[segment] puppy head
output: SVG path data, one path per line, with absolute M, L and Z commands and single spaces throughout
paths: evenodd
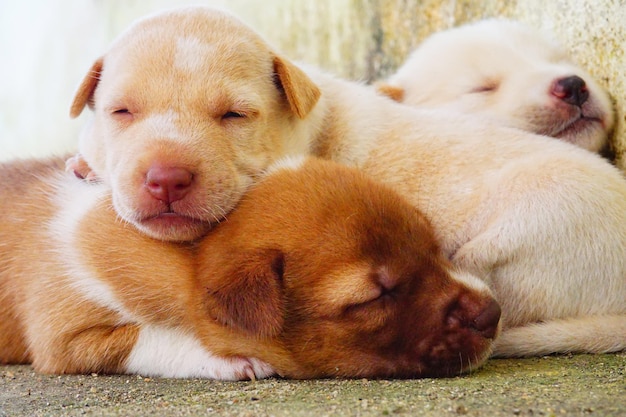
M 432 35 L 415 50 L 404 65 L 388 81 L 377 85 L 380 92 L 408 105 L 443 108 L 481 116 L 501 124 L 565 140 L 594 152 L 602 150 L 606 146 L 608 133 L 613 128 L 613 113 L 608 95 L 587 72 L 571 61 L 563 47 L 517 22 L 493 19 L 471 24 Z
M 71 116 L 78 116 L 86 105 L 94 111 L 94 118 L 81 137 L 80 152 L 97 175 L 112 187 L 114 205 L 119 215 L 151 236 L 167 240 L 192 240 L 202 235 L 233 208 L 245 190 L 272 161 L 287 154 L 305 153 L 309 145 L 306 138 L 292 139 L 297 126 L 306 122 L 320 95 L 319 90 L 302 71 L 272 51 L 258 35 L 231 16 L 212 9 L 193 7 L 170 11 L 140 20 L 118 39 L 101 59 L 96 61 L 79 88 L 71 108 Z
M 331 377 L 408 377 L 453 375 L 478 366 L 487 358 L 498 329 L 500 311 L 485 285 L 476 279 L 454 273 L 437 246 L 429 223 L 420 213 L 392 191 L 372 181 L 358 172 L 326 162 L 309 160 L 299 168 L 279 168 L 250 191 L 231 216 L 200 243 L 198 258 L 198 279 L 203 293 L 206 312 L 220 322 L 246 332 L 254 339 L 272 339 L 289 352 L 290 362 L 277 365 L 281 374 L 296 378 Z

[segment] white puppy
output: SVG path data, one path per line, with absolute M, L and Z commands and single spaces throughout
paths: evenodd
M 613 114 L 609 97 L 590 75 L 570 59 L 562 46 L 532 29 L 513 21 L 493 19 L 482 21 L 434 34 L 419 46 L 393 76 L 379 86 L 380 91 L 396 100 L 409 105 L 453 110 L 488 118 L 500 124 L 562 139 L 594 152 L 605 151 L 608 133 L 613 126 Z

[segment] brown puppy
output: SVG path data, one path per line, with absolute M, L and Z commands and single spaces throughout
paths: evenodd
M 61 172 L 60 161 L 11 163 L 0 166 L 0 178 L 5 197 L 0 203 L 5 219 L 0 242 L 5 249 L 0 254 L 0 363 L 32 363 L 37 371 L 53 373 L 136 373 L 147 375 L 233 379 L 267 376 L 275 370 L 286 377 L 305 378 L 333 376 L 352 377 L 409 377 L 454 375 L 480 365 L 487 358 L 498 329 L 499 309 L 486 286 L 470 275 L 455 273 L 440 252 L 426 218 L 396 194 L 351 169 L 326 162 L 312 160 L 280 164 L 249 193 L 233 213 L 201 242 L 198 250 L 189 245 L 166 243 L 151 239 L 117 217 L 110 204 L 110 191 L 106 185 L 89 185 Z M 194 272 L 194 258 L 198 263 L 198 276 Z

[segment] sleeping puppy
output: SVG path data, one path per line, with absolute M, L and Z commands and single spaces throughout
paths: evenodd
M 87 105 L 93 110 L 93 118 L 82 134 L 80 146 L 83 162 L 74 159 L 69 166 L 81 176 L 97 177 L 111 187 L 114 207 L 121 217 L 154 238 L 172 241 L 189 241 L 204 235 L 213 223 L 218 222 L 233 208 L 245 191 L 272 162 L 283 156 L 308 153 L 306 125 L 302 124 L 319 97 L 319 90 L 300 70 L 269 49 L 259 37 L 241 30 L 226 17 L 216 19 L 208 27 L 187 16 L 190 9 L 181 9 L 139 21 L 118 38 L 104 56 L 96 60 L 80 86 L 71 108 L 71 115 L 76 118 Z M 94 171 L 90 175 L 84 162 Z
M 393 76 L 377 85 L 380 91 L 398 101 L 408 105 L 452 110 L 486 118 L 500 125 L 514 127 L 563 140 L 594 152 L 606 151 L 608 132 L 613 128 L 614 118 L 610 100 L 607 94 L 588 73 L 570 59 L 562 45 L 517 22 L 497 19 L 490 19 L 434 34 L 420 45 Z
M 339 79 L 311 67 L 298 77 L 322 93 L 305 118 L 292 117 L 299 133 L 292 136 L 295 147 L 317 156 L 356 167 L 398 191 L 429 218 L 444 254 L 458 267 L 479 277 L 490 286 L 502 308 L 503 333 L 496 343 L 495 354 L 502 356 L 541 355 L 556 352 L 608 352 L 626 349 L 626 183 L 621 172 L 596 155 L 564 142 L 491 123 L 455 112 L 415 108 L 397 103 L 379 95 L 370 87 Z M 144 31 L 160 33 L 160 26 L 185 28 L 179 35 L 173 28 L 170 34 L 175 39 L 195 28 L 227 28 L 249 42 L 242 44 L 224 33 L 201 30 L 203 54 L 201 62 L 217 62 L 226 57 L 231 65 L 237 56 L 248 66 L 247 45 L 252 45 L 251 54 L 259 53 L 260 37 L 235 18 L 215 10 L 201 7 L 168 12 L 160 17 L 143 20 Z M 241 78 L 240 85 L 253 92 L 257 82 Z M 155 76 L 153 88 L 169 89 L 169 84 L 159 85 L 161 78 Z M 173 92 L 174 96 L 200 93 L 195 90 L 184 93 Z M 238 123 L 253 123 L 245 117 L 236 119 Z M 266 45 L 268 58 L 277 55 Z M 154 75 L 164 70 L 155 65 Z M 283 58 L 283 65 L 296 68 Z M 168 46 L 172 40 L 162 39 Z
M 456 272 L 440 251 L 427 220 L 400 196 L 355 170 L 319 160 L 290 160 L 276 166 L 247 193 L 235 211 L 197 246 L 153 240 L 117 216 L 111 205 L 110 191 L 106 185 L 89 185 L 62 171 L 62 160 L 14 162 L 0 165 L 0 179 L 4 197 L 0 203 L 4 218 L 0 237 L 0 323 L 0 363 L 32 363 L 36 371 L 48 373 L 136 373 L 142 375 L 228 379 L 262 378 L 273 373 L 293 378 L 338 377 L 399 377 L 452 376 L 480 366 L 487 358 L 499 329 L 500 310 L 485 284 L 468 274 Z
M 325 135 L 321 135 L 318 147 L 321 156 L 356 166 L 378 180 L 391 186 L 423 212 L 433 225 L 437 241 L 454 265 L 481 278 L 489 284 L 502 308 L 503 331 L 496 343 L 494 354 L 501 357 L 530 356 L 569 352 L 612 352 L 626 349 L 626 193 L 626 181 L 622 173 L 599 156 L 565 142 L 487 123 L 458 113 L 413 108 L 393 102 L 365 86 L 337 79 L 311 70 L 310 74 L 323 91 L 317 110 L 326 111 Z

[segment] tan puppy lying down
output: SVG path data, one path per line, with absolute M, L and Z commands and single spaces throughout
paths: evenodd
M 250 135 L 255 129 L 280 131 L 289 126 L 292 149 L 353 165 L 394 187 L 429 217 L 443 251 L 453 263 L 489 283 L 502 307 L 505 330 L 497 342 L 496 354 L 503 356 L 538 355 L 554 352 L 605 352 L 626 349 L 626 182 L 620 172 L 599 157 L 569 144 L 445 111 L 423 110 L 401 105 L 377 94 L 373 89 L 308 69 L 308 77 L 282 57 L 276 66 L 276 53 L 238 19 L 208 8 L 190 8 L 165 13 L 135 24 L 113 64 L 107 67 L 107 54 L 99 80 L 86 79 L 75 100 L 74 113 L 92 98 L 97 123 L 80 145 L 89 164 L 96 160 L 95 174 L 113 178 L 108 168 L 122 154 L 126 161 L 143 154 L 138 150 L 126 156 L 125 146 L 135 149 L 124 132 L 147 130 L 155 138 L 173 143 L 170 153 L 165 146 L 161 152 L 176 157 L 180 149 L 176 143 L 202 137 L 202 147 L 219 149 L 229 143 L 221 136 L 210 135 L 202 120 L 188 120 L 181 115 L 164 130 L 154 130 L 143 116 L 134 117 L 120 125 L 105 110 L 110 108 L 108 91 L 117 73 L 130 74 L 123 94 L 110 96 L 126 98 L 117 104 L 124 109 L 138 102 L 137 114 L 150 114 L 152 100 L 158 101 L 161 114 L 180 108 L 211 108 L 213 95 L 232 97 L 230 104 L 247 102 L 247 111 L 228 123 L 235 123 L 249 149 L 264 149 L 267 163 L 285 150 L 268 136 Z M 256 99 L 269 93 L 264 80 L 276 80 L 285 92 L 275 98 L 286 110 L 321 91 L 321 97 L 316 104 L 309 100 L 306 113 L 277 121 L 268 117 L 264 102 Z M 170 61 L 145 58 L 170 50 L 173 56 L 185 56 L 188 44 L 194 44 L 200 79 L 212 75 L 200 89 L 192 78 L 177 78 Z M 231 206 L 242 194 L 237 170 L 224 170 L 234 161 L 212 164 L 199 175 L 214 179 Z M 132 75 L 138 66 L 149 79 L 134 87 Z M 235 82 L 224 67 L 247 68 Z M 142 44 L 141 59 L 135 59 L 136 47 L 133 39 L 153 39 Z M 241 95 L 221 93 L 227 85 Z M 290 77 L 276 75 L 280 68 L 289 70 Z M 128 190 L 142 194 L 142 185 Z M 151 73 L 142 67 L 147 59 Z M 112 162 L 102 163 L 100 154 Z M 120 164 L 122 170 L 133 163 Z M 250 71 L 256 78 L 244 76 Z
M 61 161 L 27 161 L 0 165 L 0 183 L 3 187 L 0 265 L 0 363 L 32 363 L 37 371 L 49 373 L 133 373 L 171 377 L 201 377 L 225 379 L 262 378 L 274 372 L 292 378 L 333 377 L 410 377 L 455 375 L 478 366 L 487 358 L 498 329 L 500 310 L 484 283 L 466 273 L 455 273 L 437 246 L 428 221 L 401 197 L 356 171 L 328 162 L 311 160 L 278 165 L 250 191 L 232 215 L 196 246 L 165 243 L 149 238 L 115 216 L 107 186 L 88 184 L 62 172 Z
M 486 118 L 499 124 L 561 139 L 594 152 L 606 150 L 608 132 L 612 129 L 614 118 L 610 100 L 607 94 L 587 72 L 571 60 L 563 46 L 520 23 L 499 19 L 490 19 L 433 34 L 420 45 L 394 75 L 378 86 L 382 92 L 407 105 L 453 110 Z

